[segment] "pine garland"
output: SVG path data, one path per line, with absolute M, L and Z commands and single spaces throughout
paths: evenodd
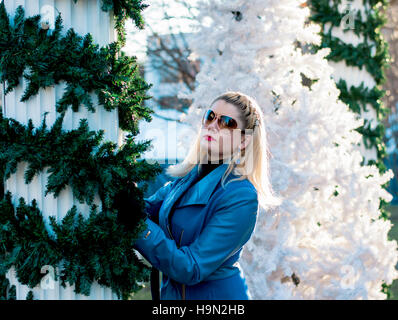
M 341 79 L 336 84 L 336 86 L 340 91 L 339 99 L 341 100 L 349 106 L 351 110 L 359 114 L 363 111 L 366 112 L 370 111 L 365 106 L 370 103 L 376 112 L 377 119 L 380 121 L 375 128 L 372 128 L 372 124 L 368 119 L 364 119 L 364 125 L 356 129 L 363 137 L 364 146 L 368 149 L 372 148 L 376 148 L 377 155 L 377 159 L 384 159 L 387 155 L 386 147 L 383 138 L 385 135 L 385 127 L 381 121 L 388 113 L 389 111 L 381 101 L 382 98 L 385 94 L 385 90 L 381 90 L 376 86 L 371 89 L 365 87 L 363 81 L 359 87 L 352 86 L 348 90 L 346 80 Z M 367 165 L 376 165 L 380 172 L 386 172 L 388 169 L 382 161 L 378 163 L 373 160 L 369 160 Z M 388 218 L 388 212 L 385 208 L 381 210 L 382 212 L 381 217 Z M 361 165 L 365 165 L 364 161 Z M 387 188 L 388 184 L 384 187 Z
M 370 91 L 364 89 L 363 84 L 358 87 L 352 87 L 348 90 L 345 83 L 340 80 L 336 85 L 341 90 L 340 99 L 348 105 L 353 112 L 360 113 L 360 106 L 369 103 L 374 107 L 379 121 L 391 111 L 383 105 L 382 98 L 386 92 L 379 87 L 386 81 L 385 70 L 389 66 L 390 60 L 390 56 L 388 52 L 388 43 L 382 38 L 381 29 L 386 21 L 385 15 L 381 13 L 381 9 L 385 10 L 388 4 L 388 0 L 363 0 L 366 15 L 365 19 L 359 10 L 355 17 L 354 30 L 355 34 L 364 36 L 364 42 L 355 46 L 351 44 L 345 44 L 339 39 L 331 35 L 332 27 L 339 27 L 345 14 L 338 11 L 338 5 L 341 4 L 341 0 L 335 0 L 331 3 L 327 0 L 309 1 L 309 3 L 312 13 L 309 19 L 320 24 L 322 41 L 319 46 L 313 46 L 316 51 L 322 48 L 332 48 L 331 52 L 326 58 L 335 62 L 343 61 L 350 66 L 356 66 L 361 69 L 365 67 L 368 72 L 372 75 L 376 82 L 376 87 Z M 369 147 L 377 146 L 378 161 L 368 160 L 368 165 L 374 164 L 378 167 L 380 174 L 384 173 L 387 169 L 382 159 L 387 155 L 383 141 L 385 129 L 382 123 L 378 124 L 377 129 L 371 129 L 370 124 L 367 120 L 364 125 L 356 130 L 362 134 L 365 145 Z M 331 23 L 331 27 L 326 31 L 325 23 Z M 382 216 L 389 216 L 384 207 Z M 369 44 L 370 39 L 375 44 Z M 365 9 L 367 5 L 370 9 Z
M 381 90 L 376 86 L 370 89 L 365 86 L 363 81 L 359 87 L 352 86 L 348 89 L 346 81 L 343 79 L 339 79 L 335 86 L 340 90 L 340 94 L 339 98 L 345 103 L 348 104 L 351 110 L 359 114 L 361 111 L 366 112 L 370 111 L 366 108 L 366 104 L 371 104 L 375 111 L 377 116 L 377 120 L 381 120 L 388 114 L 389 110 L 384 105 L 380 103 L 382 98 L 385 94 L 385 90 Z
M 57 101 L 56 112 L 65 113 L 70 105 L 75 113 L 82 103 L 90 112 L 96 112 L 89 92 L 96 92 L 99 102 L 108 112 L 118 107 L 119 125 L 122 130 L 130 131 L 134 135 L 139 134 L 138 121 L 144 118 L 150 122 L 152 110 L 141 106 L 142 101 L 152 98 L 144 93 L 153 85 L 148 85 L 139 75 L 135 56 L 126 56 L 124 52 L 119 50 L 119 43 L 115 42 L 101 48 L 93 42 L 91 34 L 87 34 L 83 39 L 71 27 L 63 37 L 61 33 L 63 27 L 60 13 L 56 19 L 54 31 L 43 30 L 39 23 L 41 15 L 25 18 L 22 5 L 17 8 L 13 26 L 11 26 L 5 7 L 4 2 L 0 3 L 0 82 L 8 81 L 5 94 L 9 93 L 20 84 L 19 79 L 23 76 L 27 82 L 27 87 L 21 99 L 21 103 L 26 101 L 38 93 L 39 89 L 55 85 L 62 81 L 66 82 L 66 88 L 62 97 Z
M 386 81 L 385 70 L 389 66 L 390 58 L 388 51 L 388 44 L 383 38 L 381 30 L 386 21 L 385 15 L 381 13 L 381 9 L 385 10 L 388 4 L 388 0 L 363 0 L 366 16 L 364 18 L 359 10 L 355 17 L 353 33 L 364 36 L 364 42 L 357 45 L 347 44 L 337 38 L 332 36 L 331 32 L 333 27 L 339 27 L 345 14 L 338 11 L 338 5 L 341 4 L 341 0 L 335 0 L 330 3 L 328 0 L 309 1 L 311 12 L 310 20 L 320 24 L 322 41 L 319 46 L 315 45 L 313 47 L 315 51 L 324 48 L 332 48 L 331 52 L 326 58 L 335 62 L 343 61 L 350 66 L 355 66 L 361 69 L 365 67 L 368 72 L 372 75 L 376 82 L 376 87 L 369 91 L 364 88 L 362 83 L 359 87 L 351 87 L 348 91 L 346 83 L 340 80 L 336 85 L 341 92 L 340 99 L 349 106 L 353 112 L 360 113 L 360 105 L 365 110 L 365 103 L 369 103 L 375 108 L 379 122 L 391 111 L 384 107 L 382 99 L 386 91 L 379 88 Z M 369 160 L 368 165 L 375 164 L 378 168 L 380 173 L 384 173 L 387 169 L 383 161 L 387 154 L 383 140 L 385 130 L 384 125 L 380 122 L 376 129 L 371 129 L 370 122 L 366 121 L 364 125 L 356 130 L 363 135 L 364 144 L 371 148 L 377 146 L 377 161 Z M 325 23 L 331 23 L 331 27 L 326 31 Z M 384 207 L 383 208 L 383 216 L 389 215 Z M 369 44 L 370 39 L 375 44 Z
M 48 167 L 48 175 L 45 194 L 53 193 L 55 198 L 66 185 L 71 186 L 73 194 L 79 201 L 92 205 L 87 219 L 73 206 L 59 224 L 49 212 L 51 225 L 47 225 L 34 199 L 29 206 L 21 196 L 16 210 L 11 201 L 11 193 L 0 190 L 0 248 L 0 299 L 16 299 L 16 291 L 5 276 L 11 265 L 15 268 L 18 281 L 32 288 L 39 284 L 44 275 L 40 272 L 43 265 L 53 266 L 62 285 L 75 285 L 75 292 L 89 295 L 91 284 L 95 281 L 112 289 L 120 297 L 125 299 L 142 287 L 141 282 L 149 280 L 149 269 L 135 256 L 132 245 L 136 237 L 144 228 L 144 209 L 143 193 L 147 186 L 139 189 L 135 183 L 151 179 L 161 171 L 160 165 L 151 165 L 145 161 L 139 161 L 140 155 L 150 146 L 150 140 L 136 145 L 133 137 L 138 134 L 138 123 L 142 118 L 150 122 L 152 110 L 141 105 L 145 100 L 152 98 L 144 93 L 151 87 L 139 75 L 135 56 L 129 57 L 120 51 L 125 41 L 124 21 L 128 17 L 133 18 L 138 28 L 144 28 L 140 11 L 148 5 L 141 5 L 141 0 L 102 0 L 102 11 L 112 11 L 116 18 L 117 41 L 101 48 L 93 42 L 92 36 L 88 34 L 83 38 L 70 29 L 62 36 L 62 19 L 58 14 L 53 31 L 42 29 L 39 23 L 41 15 L 25 18 L 24 7 L 18 6 L 12 26 L 6 11 L 4 2 L 0 2 L 0 81 L 7 82 L 6 94 L 15 89 L 22 75 L 28 84 L 21 101 L 26 101 L 38 93 L 39 89 L 65 82 L 66 88 L 63 95 L 56 103 L 57 119 L 49 130 L 44 118 L 39 128 L 34 128 L 31 118 L 26 126 L 13 119 L 4 118 L 0 111 L 0 177 L 2 182 L 16 172 L 17 164 L 22 161 L 28 164 L 25 174 L 25 183 L 30 183 L 34 176 Z M 104 130 L 89 131 L 87 119 L 81 119 L 79 128 L 68 131 L 61 130 L 65 113 L 70 106 L 75 113 L 81 103 L 91 112 L 95 109 L 90 97 L 90 92 L 95 92 L 99 102 L 108 112 L 118 107 L 119 127 L 129 132 L 124 145 L 116 151 L 118 145 L 110 141 L 102 143 Z M 141 205 L 134 214 L 136 228 L 132 231 L 127 229 L 117 221 L 117 212 L 113 206 L 114 195 L 123 189 L 128 187 Z M 95 193 L 99 193 L 103 211 L 97 212 L 93 201 Z M 26 299 L 33 299 L 33 292 L 29 291 Z
M 328 33 L 324 34 L 322 43 L 317 49 L 328 48 L 333 48 L 333 49 L 326 58 L 329 60 L 336 62 L 343 61 L 349 66 L 355 66 L 361 69 L 365 67 L 368 72 L 373 76 L 377 84 L 382 84 L 385 80 L 385 69 L 388 65 L 389 58 L 388 47 L 388 43 L 384 42 L 380 42 L 380 45 L 371 45 L 367 43 L 361 43 L 356 46 L 345 43 L 338 38 L 331 36 L 331 28 Z M 371 53 L 375 46 L 377 49 L 375 54 Z
M 102 0 L 102 10 L 106 12 L 113 10 L 115 18 L 115 28 L 118 34 L 118 41 L 122 47 L 125 45 L 126 37 L 125 29 L 124 27 L 126 19 L 130 17 L 134 20 L 136 26 L 140 29 L 144 29 L 144 21 L 142 16 L 140 12 L 150 5 L 142 4 L 142 0 Z M 79 0 L 73 0 L 75 4 Z
M 31 205 L 27 205 L 22 197 L 19 198 L 19 204 L 15 211 L 11 198 L 11 192 L 7 191 L 5 197 L 0 203 L 0 220 L 2 227 L 0 231 L 0 268 L 7 268 L 14 266 L 18 280 L 32 288 L 39 284 L 42 278 L 41 267 L 45 265 L 52 266 L 56 271 L 58 266 L 62 264 L 60 274 L 55 273 L 55 280 L 61 279 L 61 286 L 75 285 L 75 293 L 89 295 L 92 282 L 96 281 L 100 284 L 111 288 L 120 298 L 127 299 L 132 292 L 136 292 L 141 288 L 136 281 L 149 281 L 150 269 L 141 262 L 132 250 L 132 246 L 139 232 L 143 231 L 145 227 L 143 220 L 134 233 L 127 231 L 117 222 L 115 213 L 108 210 L 97 212 L 95 203 L 91 206 L 90 215 L 86 220 L 73 205 L 59 225 L 54 217 L 50 216 L 50 233 L 46 228 L 43 217 L 34 198 Z
M 46 186 L 45 195 L 51 192 L 56 198 L 66 185 L 71 186 L 74 196 L 81 202 L 92 204 L 96 191 L 100 195 L 104 212 L 96 214 L 93 210 L 86 221 L 80 214 L 76 219 L 76 209 L 71 209 L 60 225 L 50 216 L 51 225 L 57 236 L 58 245 L 49 235 L 45 227 L 44 219 L 38 210 L 34 201 L 31 207 L 26 207 L 24 199 L 20 198 L 20 205 L 15 219 L 14 210 L 11 206 L 11 193 L 7 191 L 6 196 L 9 201 L 0 206 L 0 248 L 5 248 L 5 252 L 0 252 L 0 268 L 4 274 L 13 264 L 16 269 L 19 282 L 34 288 L 43 276 L 40 272 L 42 265 L 56 266 L 62 259 L 64 260 L 61 279 L 62 286 L 67 282 L 71 285 L 75 284 L 77 293 L 88 294 L 92 281 L 111 287 L 118 295 L 124 298 L 140 289 L 136 281 L 148 281 L 149 269 L 135 259 L 121 264 L 120 257 L 129 257 L 135 234 L 123 231 L 116 221 L 116 214 L 112 211 L 113 199 L 116 193 L 127 187 L 132 188 L 137 198 L 142 199 L 143 195 L 142 190 L 136 187 L 135 182 L 151 179 L 162 170 L 158 165 L 149 165 L 145 160 L 137 162 L 136 158 L 149 147 L 149 140 L 137 145 L 129 134 L 124 145 L 115 152 L 116 144 L 112 142 L 101 143 L 103 131 L 89 131 L 87 119 L 81 119 L 78 129 L 68 131 L 62 130 L 63 114 L 57 118 L 51 129 L 47 129 L 45 116 L 39 128 L 34 128 L 31 118 L 26 126 L 11 118 L 4 118 L 0 111 L 0 168 L 5 169 L 2 173 L 6 179 L 15 172 L 19 162 L 24 161 L 29 164 L 25 173 L 25 183 L 30 183 L 35 175 L 43 171 L 46 166 L 49 174 Z M 135 211 L 136 225 L 143 224 L 143 205 Z M 124 243 L 117 245 L 118 238 Z M 111 272 L 117 265 L 119 269 Z M 112 256 L 117 252 L 120 256 Z
M 10 286 L 10 282 L 9 281 L 5 276 L 7 270 L 0 270 L 0 300 L 16 300 L 16 289 L 15 285 Z
M 11 118 L 4 118 L 0 111 L 0 168 L 5 179 L 16 172 L 18 163 L 24 161 L 29 164 L 25 172 L 25 183 L 29 184 L 33 178 L 47 167 L 49 174 L 45 194 L 52 193 L 56 197 L 68 185 L 72 188 L 73 194 L 81 203 L 85 202 L 91 206 L 97 191 L 105 208 L 111 208 L 114 195 L 127 187 L 131 188 L 137 196 L 142 196 L 141 190 L 136 187 L 135 183 L 151 179 L 163 169 L 157 164 L 152 165 L 144 161 L 136 161 L 140 156 L 150 145 L 150 140 L 136 144 L 133 136 L 127 135 L 125 144 L 117 150 L 117 144 L 109 141 L 102 143 L 103 129 L 98 132 L 89 131 L 87 119 L 81 119 L 78 128 L 68 131 L 62 129 L 64 115 L 59 115 L 51 129 L 47 129 L 46 120 L 44 116 L 41 126 L 35 129 L 30 118 L 26 126 Z
M 312 14 L 309 20 L 319 23 L 322 28 L 322 43 L 318 46 L 313 46 L 318 50 L 324 48 L 334 48 L 326 58 L 336 62 L 341 61 L 345 61 L 347 65 L 360 67 L 358 68 L 362 69 L 363 65 L 369 73 L 373 76 L 377 84 L 382 84 L 385 80 L 385 70 L 389 65 L 390 56 L 388 52 L 388 43 L 384 41 L 380 29 L 386 23 L 386 19 L 385 15 L 381 14 L 380 9 L 369 10 L 364 5 L 366 16 L 366 21 L 362 16 L 361 11 L 357 11 L 354 22 L 354 29 L 347 29 L 343 32 L 353 31 L 358 36 L 364 36 L 364 42 L 356 46 L 345 43 L 338 38 L 331 36 L 332 27 L 339 27 L 346 13 L 342 13 L 338 11 L 338 5 L 341 4 L 341 0 L 336 0 L 331 3 L 327 0 L 321 0 L 317 1 L 311 1 L 311 6 Z M 327 23 L 332 24 L 327 32 L 325 25 Z M 383 8 L 387 7 L 384 1 L 375 1 L 383 4 Z M 369 44 L 369 39 L 375 43 Z M 372 7 L 377 5 L 373 4 Z
M 362 18 L 362 13 L 358 10 L 354 19 L 354 29 L 347 29 L 342 31 L 347 32 L 353 32 L 358 36 L 364 36 L 365 39 L 369 39 L 377 42 L 382 41 L 380 30 L 387 21 L 387 17 L 378 10 L 368 10 L 364 5 L 366 16 L 366 20 Z M 342 2 L 335 1 L 331 2 L 323 0 L 318 1 L 312 1 L 311 6 L 312 13 L 310 20 L 321 24 L 324 30 L 326 23 L 331 23 L 331 27 L 339 27 L 343 18 L 346 14 L 346 12 L 338 12 L 338 5 Z M 374 4 L 370 4 L 371 7 L 374 7 L 380 3 L 384 9 L 388 5 L 388 1 L 378 1 Z

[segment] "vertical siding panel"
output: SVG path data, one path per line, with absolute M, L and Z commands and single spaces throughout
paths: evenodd
M 20 101 L 21 98 L 25 89 L 25 81 L 22 76 L 19 79 L 20 84 L 15 88 L 14 87 L 15 93 L 15 119 L 23 124 L 26 124 L 26 108 L 25 103 L 21 102 Z M 26 101 L 28 105 L 28 103 L 30 101 Z
M 117 109 L 115 109 L 111 111 L 109 116 L 107 116 L 107 120 L 110 126 L 110 129 L 109 136 L 106 138 L 117 143 L 119 139 L 118 117 L 118 114 Z M 113 14 L 113 10 L 111 15 L 108 14 L 107 20 L 108 22 L 108 26 L 109 38 L 106 42 L 111 42 L 116 41 L 116 33 L 114 27 L 114 23 L 115 23 Z
M 49 128 L 53 125 L 57 117 L 56 108 L 56 97 L 58 84 L 42 90 L 43 102 L 41 105 L 41 119 L 43 119 L 45 111 L 49 113 L 46 116 L 46 122 Z M 44 206 L 43 207 L 43 211 L 45 214 L 47 222 L 49 223 L 49 216 L 54 216 L 58 221 L 58 199 L 54 197 L 53 193 L 45 194 L 46 186 L 49 174 L 47 173 L 48 167 L 46 167 L 42 174 L 41 187 Z M 57 2 L 53 0 L 41 0 L 41 7 L 45 6 L 52 8 L 50 26 L 51 32 L 55 26 L 55 20 L 58 14 Z M 60 287 L 60 280 L 54 282 L 54 289 L 41 290 L 47 292 L 47 296 L 46 299 L 56 300 L 60 299 L 60 291 L 64 290 Z M 53 234 L 51 229 L 48 225 L 48 229 Z
M 104 300 L 105 298 L 105 288 L 101 286 L 100 289 L 100 293 L 98 297 L 99 300 Z
M 88 1 L 83 1 L 79 0 L 77 3 L 72 6 L 73 10 L 73 19 L 72 23 L 75 30 L 80 36 L 84 37 L 88 33 L 87 26 L 87 19 L 89 19 L 89 15 L 87 10 L 88 8 Z M 80 104 L 78 112 L 73 113 L 74 121 L 73 120 L 75 130 L 78 126 L 79 127 L 81 119 L 89 119 L 89 114 L 87 110 L 86 106 Z
M 1 105 L 1 110 L 4 117 L 5 117 L 6 112 L 5 107 L 5 97 L 4 93 L 5 87 L 4 89 L 5 83 L 2 82 L 0 85 L 0 95 L 2 100 Z
M 28 192 L 28 186 L 29 185 L 25 184 L 24 177 L 24 173 L 27 166 L 27 163 L 24 161 L 18 163 L 16 175 L 16 189 L 18 196 L 17 204 L 18 202 L 19 204 L 19 198 L 22 197 L 24 198 L 26 205 L 31 205 Z M 20 284 L 19 287 L 19 293 L 18 295 L 20 299 L 26 299 L 26 296 L 29 290 L 27 286 L 25 285 Z
M 99 26 L 100 26 L 99 12 L 102 11 L 100 7 L 100 0 L 93 0 L 88 2 L 88 9 L 87 30 L 89 30 L 93 37 L 93 41 L 101 47 L 102 46 L 101 42 L 103 42 L 100 32 Z M 102 106 L 99 106 L 97 96 L 93 91 L 90 96 L 95 107 L 95 112 L 90 114 L 89 120 L 89 124 L 90 128 L 102 128 L 101 115 L 105 112 Z
M 16 111 L 15 113 L 17 103 L 16 90 L 14 89 L 4 97 L 6 113 L 5 114 L 6 117 L 10 117 L 16 119 Z M 12 202 L 17 205 L 16 184 L 16 174 L 12 174 L 6 181 L 5 186 L 5 192 L 10 191 L 12 194 Z M 15 13 L 15 2 L 12 0 L 5 0 L 4 2 L 11 25 L 14 25 L 13 21 Z M 15 268 L 11 267 L 7 273 L 7 277 L 10 281 L 10 285 L 15 285 L 16 289 L 16 294 L 18 294 L 20 285 L 16 279 L 16 275 Z M 4 86 L 7 87 L 8 83 Z
M 100 36 L 98 40 L 99 45 L 103 46 L 113 41 L 112 39 L 107 39 L 108 37 L 109 31 L 108 33 L 109 25 L 109 14 L 101 10 L 101 1 L 103 0 L 96 0 L 98 8 L 98 14 L 100 22 L 98 26 L 99 34 Z
M 24 6 L 25 14 L 26 17 L 35 15 L 40 14 L 40 10 L 41 6 L 40 5 L 40 1 L 34 1 L 24 0 L 23 2 L 22 0 Z
M 97 4 L 99 7 L 100 25 L 100 29 L 102 37 L 98 41 L 99 44 L 103 46 L 113 41 L 109 36 L 110 19 L 110 15 L 100 9 L 101 1 L 97 0 Z M 104 139 L 108 140 L 112 140 L 112 124 L 114 120 L 113 114 L 114 110 L 110 112 L 101 112 L 102 120 L 101 118 L 102 127 L 104 130 Z
M 99 21 L 97 12 L 102 11 L 97 0 L 87 1 L 86 22 L 86 28 L 84 34 L 90 32 L 92 36 L 93 42 L 98 44 L 100 48 L 101 46 L 99 41 L 100 36 L 98 27 L 99 25 Z M 97 96 L 93 91 L 90 95 L 91 100 L 95 107 L 95 113 L 89 112 L 88 120 L 88 124 L 91 130 L 97 130 L 101 127 L 100 118 L 100 114 L 104 113 L 103 107 L 98 105 L 98 101 Z M 101 294 L 103 290 L 101 286 L 96 282 L 91 286 L 90 300 L 102 300 Z M 95 195 L 94 202 L 99 206 L 98 210 L 101 210 L 100 200 L 98 195 Z M 87 206 L 87 213 L 89 213 L 89 209 Z
M 16 7 L 16 1 L 14 0 L 4 0 L 4 3 L 8 14 L 10 18 L 10 20 L 14 20 L 13 19 L 17 5 Z M 12 21 L 11 23 L 13 24 Z
M 96 38 L 97 43 L 102 47 L 102 46 L 106 46 L 107 42 L 107 40 L 100 36 L 105 34 L 104 25 L 103 20 L 105 19 L 104 15 L 105 15 L 103 11 L 101 9 L 101 3 L 99 3 L 103 0 L 95 0 L 97 8 L 95 12 L 96 18 L 98 20 L 98 24 L 96 29 L 98 30 L 98 38 Z M 98 110 L 99 110 L 98 120 L 99 124 L 99 127 L 105 129 L 106 117 L 105 115 L 106 113 L 103 106 L 99 106 Z M 104 133 L 104 138 L 105 136 L 105 131 Z
M 17 193 L 17 170 L 15 173 L 10 176 L 9 181 L 11 182 L 10 189 L 10 190 L 12 194 L 13 203 L 17 206 L 19 202 L 18 199 L 19 197 Z M 17 112 L 16 112 L 18 100 L 17 94 L 17 90 L 14 89 L 12 92 L 13 94 L 12 96 L 14 101 L 13 106 L 9 105 L 9 109 L 13 111 L 10 113 L 14 115 L 13 119 L 14 118 L 15 120 L 17 117 Z M 17 295 L 20 291 L 20 283 L 16 281 L 16 271 L 14 271 L 13 275 L 14 275 L 13 279 L 15 280 L 10 284 L 15 284 L 16 289 L 16 293 Z M 18 294 L 16 298 L 19 298 Z
M 15 94 L 15 90 L 14 90 L 3 96 L 4 104 L 3 108 L 4 110 L 4 116 L 6 117 L 10 117 L 15 118 Z M 8 85 L 8 84 L 6 81 L 4 85 L 4 89 L 5 91 Z
M 52 194 L 47 196 L 51 196 L 53 200 L 54 210 L 56 213 L 57 222 L 60 223 L 65 216 L 67 212 L 73 205 L 73 196 L 68 185 L 67 188 L 61 191 L 58 197 L 54 198 Z M 55 3 L 56 12 L 61 14 L 63 29 L 61 34 L 65 35 L 72 25 L 72 1 L 56 0 Z M 57 285 L 59 293 L 59 300 L 75 300 L 75 295 L 73 291 L 74 287 L 70 287 L 67 283 L 65 288 L 61 285 L 61 281 L 57 280 Z M 72 111 L 70 108 L 65 114 L 62 126 L 64 130 L 71 130 L 73 126 L 73 118 Z M 61 98 L 66 87 L 66 83 L 62 80 L 55 88 L 54 110 L 57 102 Z M 60 116 L 59 115 L 56 111 L 56 116 Z
M 55 2 L 56 9 L 57 15 L 59 11 L 61 13 L 62 23 L 63 27 L 62 34 L 65 35 L 72 25 L 72 9 L 73 1 L 57 0 Z M 69 108 L 65 114 L 62 126 L 64 130 L 71 130 L 73 127 L 73 123 L 72 110 Z M 57 102 L 61 98 L 66 87 L 66 83 L 62 80 L 59 85 L 56 86 L 56 96 Z M 58 112 L 57 115 L 58 117 Z
M 73 1 L 58 0 L 55 0 L 55 9 L 56 15 L 57 17 L 60 12 L 61 14 L 63 28 L 62 32 L 65 36 L 66 31 L 72 26 L 71 13 L 72 9 Z

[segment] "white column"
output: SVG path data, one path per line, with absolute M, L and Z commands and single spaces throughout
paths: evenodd
M 367 71 L 364 65 L 361 70 L 355 66 L 347 66 L 345 61 L 333 62 L 332 60 L 327 62 L 334 68 L 333 77 L 336 83 L 341 79 L 346 81 L 348 90 L 352 86 L 359 87 L 363 81 L 365 86 L 370 90 L 377 85 L 372 75 Z M 342 22 L 340 27 L 333 27 L 331 34 L 347 44 L 357 45 L 364 42 L 364 37 L 360 34 L 358 37 L 354 32 L 354 30 L 350 29 L 349 30 L 350 21 L 347 18 L 346 23 Z M 344 13 L 347 8 L 347 4 L 351 4 L 351 9 L 354 13 L 355 18 L 357 11 L 360 11 L 363 18 L 367 16 L 365 12 L 365 8 L 362 0 L 354 0 L 352 1 L 344 1 L 338 6 L 339 12 Z M 377 115 L 375 110 L 371 104 L 366 104 L 366 108 L 369 112 L 364 112 L 361 107 L 361 117 L 371 122 L 371 128 L 375 129 L 378 124 Z M 377 160 L 377 149 L 374 147 L 371 149 L 366 148 L 362 140 L 359 149 L 366 162 L 370 160 Z M 331 24 L 326 22 L 324 32 L 329 31 Z M 370 44 L 374 43 L 371 39 L 367 39 Z M 375 54 L 375 47 L 372 53 Z M 355 22 L 352 19 L 352 24 Z M 342 30 L 349 29 L 345 31 Z
M 42 20 L 50 21 L 50 28 L 54 28 L 55 19 L 60 11 L 63 22 L 63 35 L 71 26 L 81 37 L 89 33 L 93 36 L 94 42 L 102 46 L 116 40 L 116 33 L 114 26 L 113 13 L 105 12 L 101 9 L 102 0 L 79 0 L 76 4 L 71 0 L 5 0 L 5 6 L 12 22 L 14 17 L 16 8 L 20 5 L 24 7 L 26 17 L 38 14 L 42 14 Z M 27 185 L 24 180 L 24 172 L 28 163 L 22 162 L 18 164 L 18 169 L 5 183 L 5 189 L 13 193 L 13 204 L 17 206 L 19 197 L 24 197 L 28 204 L 35 198 L 48 226 L 48 216 L 55 216 L 59 223 L 73 205 L 77 206 L 79 212 L 88 217 L 89 207 L 86 203 L 82 204 L 73 196 L 71 188 L 67 186 L 55 199 L 52 194 L 44 196 L 47 179 L 47 168 L 33 179 L 31 183 Z M 27 84 L 21 77 L 20 85 L 4 97 L 3 109 L 5 117 L 13 118 L 26 125 L 31 118 L 34 126 L 39 127 L 42 121 L 44 112 L 48 111 L 46 118 L 47 128 L 51 127 L 59 114 L 55 111 L 56 101 L 61 98 L 65 87 L 65 83 L 38 90 L 38 94 L 32 97 L 27 102 L 19 102 Z M 76 129 L 79 125 L 79 119 L 87 118 L 90 130 L 104 129 L 104 139 L 110 141 L 121 144 L 121 130 L 119 129 L 117 109 L 109 112 L 99 105 L 96 94 L 92 92 L 91 97 L 96 109 L 96 113 L 89 112 L 84 105 L 79 105 L 79 112 L 73 112 L 70 106 L 65 115 L 63 125 L 64 130 Z M 104 288 L 96 283 L 92 284 L 90 296 L 75 294 L 74 286 L 63 288 L 57 280 L 53 289 L 44 289 L 39 285 L 33 289 L 19 283 L 15 276 L 15 271 L 12 267 L 6 276 L 12 284 L 16 285 L 16 293 L 17 299 L 25 299 L 28 292 L 32 290 L 35 299 L 69 300 L 84 299 L 105 299 L 110 300 L 118 298 L 109 288 Z M 100 197 L 96 195 L 94 202 L 101 208 Z

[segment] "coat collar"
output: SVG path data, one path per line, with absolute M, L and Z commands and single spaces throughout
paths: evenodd
M 182 197 L 178 205 L 178 207 L 197 204 L 207 204 L 211 195 L 216 187 L 218 183 L 221 179 L 229 164 L 222 164 L 214 169 L 204 177 L 194 184 L 191 184 L 187 187 L 189 188 L 186 192 Z M 196 178 L 192 179 L 195 180 L 198 175 L 197 171 L 198 169 L 198 165 L 196 165 L 191 173 Z
M 193 185 L 194 182 L 198 176 L 198 164 L 185 176 L 174 187 L 164 201 L 159 214 L 159 221 L 166 229 L 168 225 L 168 216 L 174 204 L 186 190 L 187 191 L 182 197 L 178 206 L 179 207 L 196 204 L 207 204 L 211 195 L 221 179 L 229 164 L 223 163 L 208 174 L 195 184 Z

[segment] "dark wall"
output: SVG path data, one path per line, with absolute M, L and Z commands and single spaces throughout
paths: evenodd
M 387 167 L 387 168 L 392 169 L 394 173 L 394 177 L 390 180 L 388 189 L 386 190 L 393 195 L 393 200 L 389 203 L 392 205 L 398 205 L 398 158 L 397 154 L 390 154 L 385 158 L 384 162 Z

